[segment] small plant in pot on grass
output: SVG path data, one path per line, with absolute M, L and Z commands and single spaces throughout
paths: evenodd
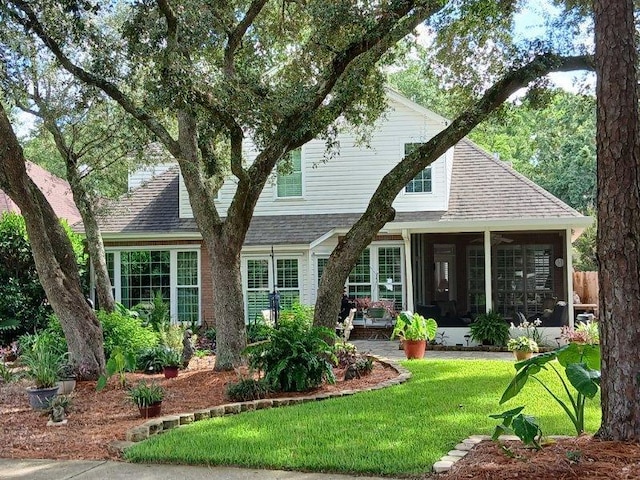
M 476 341 L 485 345 L 505 346 L 509 338 L 509 326 L 500 314 L 494 311 L 489 312 L 478 316 L 469 326 L 470 330 L 471 338 Z
M 532 339 L 525 336 L 519 336 L 519 337 L 510 339 L 507 344 L 508 350 L 514 352 L 515 357 L 519 361 L 527 359 L 532 357 L 532 354 L 539 351 L 538 344 Z
M 423 357 L 425 352 L 427 340 L 434 340 L 437 332 L 437 323 L 433 318 L 425 319 L 422 315 L 408 311 L 403 311 L 397 317 L 394 329 L 391 336 L 391 339 L 398 337 L 402 342 L 405 353 L 408 359 L 418 359 Z
M 139 382 L 136 386 L 132 387 L 128 390 L 127 396 L 130 401 L 139 408 L 140 414 L 143 418 L 147 418 L 159 416 L 161 412 L 161 404 L 165 393 L 162 387 L 154 383 L 149 384 L 144 380 Z
M 165 378 L 175 378 L 178 376 L 178 372 L 182 362 L 181 355 L 177 350 L 167 347 L 166 347 L 162 354 L 163 369 Z

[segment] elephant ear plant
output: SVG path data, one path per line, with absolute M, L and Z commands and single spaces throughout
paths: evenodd
M 402 340 L 434 340 L 437 332 L 437 323 L 433 318 L 425 319 L 422 315 L 408 311 L 402 311 L 397 317 L 393 332 L 392 331 L 391 339 L 395 338 L 396 336 Z
M 541 354 L 532 358 L 515 364 L 516 374 L 506 389 L 500 400 L 500 405 L 517 396 L 529 379 L 533 379 L 539 383 L 563 409 L 573 424 L 578 435 L 584 432 L 584 421 L 585 403 L 587 398 L 591 399 L 595 397 L 599 390 L 600 382 L 600 350 L 598 344 L 572 342 L 551 352 Z M 531 444 L 539 450 L 540 446 L 535 439 L 541 432 L 534 419 L 521 413 L 524 407 L 519 407 L 490 418 L 502 419 L 503 423 L 496 428 L 492 439 L 497 440 L 498 436 L 506 432 L 512 427 L 515 434 L 519 436 L 524 443 Z M 564 395 L 554 392 L 537 374 L 543 370 L 553 370 L 561 382 L 564 391 Z M 564 375 L 561 374 L 560 367 L 564 369 Z

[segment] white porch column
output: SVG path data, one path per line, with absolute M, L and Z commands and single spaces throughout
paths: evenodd
M 401 230 L 404 243 L 405 271 L 405 281 L 406 309 L 412 312 L 414 311 L 413 296 L 413 287 L 412 264 L 412 256 L 410 235 L 406 229 Z
M 493 307 L 492 302 L 492 291 L 491 250 L 491 234 L 489 230 L 484 230 L 484 245 L 485 279 L 485 284 L 486 310 L 487 314 Z
M 574 292 L 573 288 L 572 245 L 572 229 L 567 227 L 565 234 L 565 240 L 566 270 L 567 298 L 569 322 L 569 326 L 573 328 L 574 322 L 574 309 L 573 298 Z

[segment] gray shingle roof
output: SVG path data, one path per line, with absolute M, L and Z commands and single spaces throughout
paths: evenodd
M 464 139 L 455 146 L 449 207 L 447 213 L 442 217 L 442 221 L 461 220 L 543 218 L 568 218 L 581 217 L 582 215 L 516 171 L 508 164 L 491 156 L 469 141 Z
M 469 141 L 463 140 L 455 147 L 449 208 L 448 212 L 438 211 L 398 212 L 394 222 L 436 222 L 484 220 L 488 219 L 561 218 L 573 219 L 582 215 L 514 170 L 507 164 L 492 157 Z M 197 234 L 198 230 L 194 219 L 179 218 L 179 181 L 177 166 L 154 178 L 136 190 L 109 205 L 99 220 L 102 231 L 107 237 L 111 234 L 143 234 L 151 239 L 154 234 Z M 359 213 L 345 214 L 285 215 L 275 216 L 254 216 L 245 241 L 245 245 L 309 244 L 333 229 L 347 229 L 360 217 Z

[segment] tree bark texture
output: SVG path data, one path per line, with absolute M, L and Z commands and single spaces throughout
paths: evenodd
M 637 61 L 633 5 L 632 0 L 595 0 L 595 16 L 597 91 L 597 121 L 598 219 L 597 250 L 599 269 L 600 334 L 602 355 L 602 424 L 598 434 L 601 438 L 624 441 L 640 441 L 640 290 L 640 165 L 637 72 Z
M 18 206 L 24 218 L 39 278 L 55 313 L 61 322 L 72 360 L 76 366 L 82 365 L 88 373 L 87 378 L 95 377 L 104 371 L 105 362 L 104 358 L 102 329 L 94 311 L 89 306 L 82 291 L 74 253 L 71 244 L 56 215 L 45 197 L 28 175 L 22 150 L 12 129 L 4 108 L 0 104 L 0 185 Z
M 525 87 L 532 81 L 553 71 L 566 71 L 592 68 L 591 58 L 586 56 L 570 57 L 561 57 L 551 54 L 544 54 L 536 57 L 528 63 L 508 73 L 491 87 L 476 103 L 457 117 L 451 124 L 397 164 L 383 179 L 374 193 L 364 214 L 341 241 L 331 255 L 323 273 L 315 305 L 314 324 L 333 329 L 339 312 L 343 286 L 351 270 L 355 265 L 361 253 L 374 239 L 380 229 L 396 215 L 391 205 L 403 187 L 423 169 L 432 163 L 463 138 L 476 126 L 484 120 L 512 94 L 519 89 Z

